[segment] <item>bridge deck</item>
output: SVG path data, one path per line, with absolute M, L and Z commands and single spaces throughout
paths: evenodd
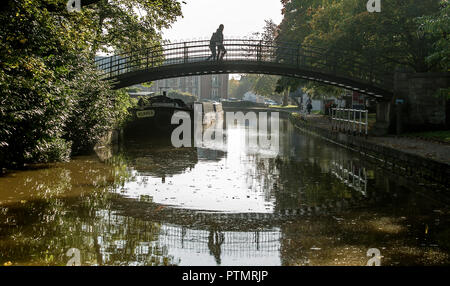
M 350 53 L 339 51 L 331 51 L 326 49 L 296 45 L 288 43 L 280 44 L 269 43 L 258 40 L 235 39 L 224 41 L 224 46 L 227 52 L 222 60 L 209 59 L 211 52 L 209 46 L 209 41 L 198 41 L 169 44 L 121 54 L 108 57 L 96 61 L 96 65 L 102 70 L 105 79 L 112 80 L 114 88 L 120 88 L 136 84 L 160 79 L 203 74 L 238 73 L 251 73 L 281 75 L 319 82 L 355 91 L 379 98 L 388 98 L 392 97 L 393 75 L 366 64 L 361 59 Z

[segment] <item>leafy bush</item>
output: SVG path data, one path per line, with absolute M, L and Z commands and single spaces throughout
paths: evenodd
M 179 99 L 186 103 L 191 103 L 197 101 L 197 97 L 187 92 L 182 92 L 178 90 L 172 90 L 168 92 L 168 97 L 172 98 L 173 99 Z
M 91 55 L 77 35 L 68 32 L 67 26 L 74 25 L 66 19 L 52 14 L 35 2 L 25 1 L 15 1 L 9 11 L 0 14 L 0 36 L 3 40 L 0 45 L 0 166 L 14 166 L 19 167 L 25 163 L 44 162 L 68 159 L 71 153 L 76 154 L 92 146 L 100 136 L 117 124 L 126 116 L 126 98 L 123 93 L 111 91 L 109 83 L 101 79 L 93 63 Z M 78 27 L 72 27 L 75 34 Z
M 47 162 L 64 161 L 68 161 L 70 158 L 71 152 L 71 145 L 72 143 L 65 140 L 61 138 L 56 138 L 49 141 L 43 140 L 39 140 L 36 145 L 31 154 L 30 158 L 25 158 L 37 162 Z

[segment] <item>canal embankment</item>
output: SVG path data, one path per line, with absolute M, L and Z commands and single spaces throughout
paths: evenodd
M 298 112 L 301 110 L 297 109 L 288 108 L 290 109 L 281 108 L 263 107 L 254 107 L 250 106 L 246 107 L 242 107 L 236 106 L 237 107 L 224 106 L 223 109 L 224 112 L 240 112 L 238 111 L 245 112 L 251 112 L 249 111 L 256 112 L 265 112 L 269 113 L 274 112 L 279 112 L 281 118 L 289 118 L 292 113 L 294 112 Z
M 441 184 L 447 188 L 450 182 L 450 145 L 436 142 L 432 142 L 415 138 L 409 138 L 390 136 L 377 137 L 373 136 L 366 137 L 343 133 L 331 129 L 331 125 L 328 118 L 319 115 L 309 116 L 303 116 L 292 113 L 289 117 L 294 126 L 300 130 L 309 134 L 320 137 L 328 141 L 357 152 L 362 155 L 377 163 L 382 167 L 396 174 L 407 177 L 420 182 L 424 180 L 429 182 Z

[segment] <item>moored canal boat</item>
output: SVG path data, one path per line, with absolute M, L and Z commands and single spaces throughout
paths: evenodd
M 167 97 L 165 91 L 162 95 L 154 96 L 147 99 L 140 99 L 137 107 L 132 109 L 132 118 L 125 128 L 125 132 L 129 135 L 144 136 L 170 133 L 179 125 L 175 124 L 171 124 L 171 120 L 174 113 L 180 111 L 187 112 L 193 119 L 193 109 L 192 105 L 188 105 L 179 99 L 174 99 Z
M 199 119 L 202 120 L 202 127 L 207 128 L 218 121 L 223 120 L 223 112 L 222 105 L 218 103 L 213 104 L 209 102 L 198 102 L 187 104 L 179 99 L 174 99 L 167 97 L 165 91 L 162 95 L 155 96 L 144 99 L 140 99 L 137 106 L 131 110 L 132 116 L 131 120 L 126 125 L 124 132 L 126 136 L 139 137 L 156 136 L 161 135 L 165 136 L 173 132 L 174 129 L 178 127 L 181 122 L 172 124 L 172 118 L 175 113 L 181 111 L 190 117 L 190 123 L 192 128 L 194 128 L 194 105 L 201 105 L 201 113 L 199 113 Z

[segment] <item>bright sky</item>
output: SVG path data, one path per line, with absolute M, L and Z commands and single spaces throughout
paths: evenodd
M 171 29 L 163 31 L 163 37 L 174 42 L 200 38 L 209 39 L 212 33 L 217 29 L 220 24 L 224 24 L 224 38 L 249 36 L 254 32 L 261 32 L 264 25 L 264 20 L 271 19 L 278 25 L 282 19 L 281 11 L 282 7 L 280 0 L 183 0 L 188 4 L 182 4 L 182 8 L 183 18 L 179 17 L 177 21 L 173 24 Z

